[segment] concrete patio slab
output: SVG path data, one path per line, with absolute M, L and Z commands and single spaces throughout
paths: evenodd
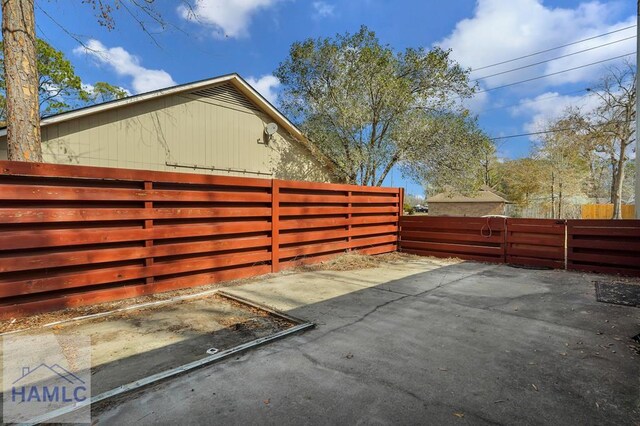
M 232 293 L 317 323 L 316 329 L 229 360 L 148 388 L 106 405 L 94 407 L 94 418 L 101 424 L 440 424 L 638 424 L 640 420 L 640 358 L 631 338 L 640 332 L 640 309 L 595 302 L 593 275 L 555 271 L 536 271 L 470 262 L 448 264 L 426 258 L 373 269 L 341 272 L 325 271 L 278 275 L 227 290 Z

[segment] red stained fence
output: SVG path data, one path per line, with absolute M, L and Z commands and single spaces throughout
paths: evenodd
M 401 228 L 400 237 L 400 247 L 403 252 L 426 256 L 447 257 L 455 257 L 463 259 L 503 263 L 505 254 L 505 221 L 501 218 L 404 216 L 403 216 L 400 221 Z
M 640 276 L 640 220 L 567 220 L 568 237 L 567 246 L 568 251 L 567 255 L 568 269 L 587 271 Z
M 67 307 L 85 305 L 264 274 L 303 263 L 320 261 L 349 249 L 375 254 L 396 251 L 401 191 L 397 189 L 176 173 L 0 161 L 0 319 Z
M 566 264 L 567 269 L 640 276 L 640 220 L 575 220 L 476 218 L 472 217 L 446 217 L 406 216 L 400 218 L 400 248 L 404 252 L 428 256 L 448 257 L 528 266 L 564 269 Z
M 516 265 L 561 268 L 565 267 L 565 240 L 566 226 L 564 220 L 544 219 L 530 219 L 508 218 L 506 222 L 506 263 Z

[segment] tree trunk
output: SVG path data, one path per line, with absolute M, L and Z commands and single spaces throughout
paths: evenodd
M 621 161 L 619 160 L 616 170 L 613 176 L 612 189 L 612 196 L 613 212 L 612 219 L 622 219 L 621 205 L 622 201 L 622 189 L 624 178 L 624 156 Z
M 561 219 L 562 218 L 563 210 L 562 212 L 563 206 L 563 197 L 562 186 L 562 182 L 559 182 L 558 204 L 558 215 L 557 219 Z
M 42 157 L 39 118 L 38 76 L 36 53 L 36 46 L 34 12 L 34 0 L 2 0 L 2 33 L 4 44 L 4 61 L 6 88 L 7 128 L 8 159 L 18 161 L 42 162 Z
M 554 174 L 552 171 L 551 176 L 551 218 L 555 218 L 555 196 L 554 192 L 555 184 Z

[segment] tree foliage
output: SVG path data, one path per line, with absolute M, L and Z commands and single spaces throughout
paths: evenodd
M 283 86 L 281 101 L 283 108 L 321 150 L 326 155 L 334 161 L 341 176 L 346 182 L 380 186 L 391 169 L 397 164 L 418 161 L 432 169 L 434 162 L 426 161 L 430 154 L 426 149 L 437 148 L 441 154 L 448 150 L 424 138 L 440 136 L 445 123 L 457 123 L 460 129 L 468 129 L 468 120 L 459 105 L 459 100 L 472 95 L 474 88 L 469 84 L 468 73 L 450 58 L 450 52 L 436 47 L 430 50 L 409 48 L 399 53 L 380 43 L 373 32 L 363 26 L 356 34 L 338 35 L 334 38 L 310 39 L 292 44 L 288 58 L 280 64 L 275 74 Z
M 567 198 L 584 194 L 589 171 L 589 166 L 588 158 L 582 154 L 589 149 L 590 138 L 581 125 L 582 117 L 576 112 L 568 111 L 566 115 L 552 123 L 548 128 L 549 133 L 545 134 L 537 148 L 537 155 L 546 167 L 542 169 L 541 177 L 546 181 L 542 188 L 547 187 L 550 195 L 551 218 L 564 218 L 564 210 Z
M 91 87 L 83 85 L 80 77 L 76 75 L 75 70 L 71 62 L 64 56 L 63 52 L 59 51 L 42 39 L 37 39 L 37 50 L 38 90 L 41 116 L 47 116 L 59 113 L 75 108 L 125 97 L 128 93 L 123 89 L 105 82 L 98 82 Z M 4 59 L 3 56 L 0 60 L 0 68 L 2 72 L 0 79 L 0 121 L 4 122 L 6 117 L 6 85 L 4 77 Z
M 636 81 L 635 66 L 627 63 L 622 67 L 610 67 L 592 93 L 598 100 L 596 107 L 590 111 L 582 111 L 576 108 L 569 108 L 545 126 L 544 133 L 529 159 L 507 161 L 500 166 L 500 189 L 508 195 L 511 200 L 522 205 L 527 205 L 532 197 L 545 202 L 548 207 L 549 216 L 556 218 L 567 218 L 567 199 L 577 197 L 588 198 L 597 203 L 612 203 L 614 207 L 613 218 L 621 218 L 621 203 L 633 199 L 633 180 L 635 176 L 631 153 L 635 135 L 635 89 Z
M 546 164 L 534 158 L 524 158 L 520 159 L 508 160 L 500 164 L 499 169 L 500 181 L 499 179 L 498 189 L 507 195 L 507 199 L 512 202 L 519 205 L 525 205 L 529 204 L 532 198 L 543 191 L 544 182 L 541 177 L 546 175 Z
M 421 128 L 417 129 L 415 137 L 405 148 L 402 170 L 408 176 L 419 182 L 423 182 L 428 188 L 428 193 L 433 194 L 447 189 L 459 193 L 468 194 L 473 192 L 485 184 L 490 184 L 491 177 L 490 164 L 485 163 L 495 155 L 495 148 L 491 142 L 478 126 L 476 120 L 464 114 L 447 113 L 428 116 Z

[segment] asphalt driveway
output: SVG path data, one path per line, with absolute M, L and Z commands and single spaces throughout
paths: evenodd
M 470 262 L 447 264 L 427 258 L 373 269 L 341 272 L 327 271 L 281 275 L 230 289 L 236 294 L 317 323 L 317 328 L 132 394 L 94 409 L 94 418 L 101 424 L 514 424 L 640 424 L 640 358 L 631 338 L 640 332 L 640 309 L 595 302 L 593 275 L 556 271 L 534 271 Z

